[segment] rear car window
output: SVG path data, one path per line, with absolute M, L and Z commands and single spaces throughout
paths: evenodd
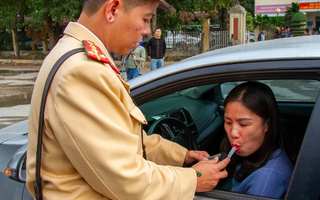
M 320 86 L 320 82 L 313 80 L 267 80 L 265 81 L 259 81 L 266 84 L 272 89 L 272 90 L 274 94 L 277 101 L 280 102 L 308 102 L 312 103 L 316 102 L 317 97 Z
M 274 94 L 277 101 L 278 102 L 300 102 L 315 103 L 317 98 L 320 86 L 320 82 L 315 80 L 262 80 L 258 82 L 260 82 L 264 83 L 269 86 L 272 90 Z M 243 82 L 236 82 L 232 83 L 226 83 L 222 84 L 221 88 L 224 98 L 226 98 L 227 94 L 232 90 L 230 89 Z M 228 87 L 224 86 L 227 85 Z

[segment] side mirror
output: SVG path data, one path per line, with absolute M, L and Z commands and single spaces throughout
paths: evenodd
M 5 175 L 14 180 L 25 183 L 26 181 L 26 167 L 27 149 L 27 144 L 25 144 L 25 145 L 18 149 L 11 159 L 7 165 L 7 167 L 4 172 Z

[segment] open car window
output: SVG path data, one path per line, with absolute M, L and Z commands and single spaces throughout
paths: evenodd
M 174 118 L 182 122 L 191 131 L 197 142 L 198 149 L 207 151 L 210 155 L 214 155 L 220 153 L 220 143 L 225 133 L 223 125 L 223 109 L 222 105 L 223 101 L 234 87 L 242 82 L 233 82 L 217 83 L 190 87 L 162 97 L 139 106 L 148 121 L 148 125 L 144 128 L 147 132 L 154 122 L 165 117 Z M 313 80 L 258 80 L 269 86 L 275 95 L 279 109 L 281 118 L 286 129 L 294 140 L 294 151 L 298 155 L 315 102 L 316 102 L 320 86 L 320 82 Z M 238 196 L 248 198 L 249 195 L 235 193 L 225 189 L 230 187 L 228 187 L 219 187 L 203 195 L 212 198 L 217 195 L 228 196 L 232 199 Z M 181 133 L 180 127 L 168 125 L 164 127 L 172 130 L 171 134 L 173 137 Z M 158 129 L 158 133 L 162 131 Z
M 320 82 L 313 80 L 262 80 L 258 82 L 261 82 L 269 86 L 273 92 L 278 103 L 279 102 L 299 102 L 312 103 L 316 102 L 316 100 L 320 86 Z M 224 98 L 226 98 L 227 94 L 232 90 L 230 89 L 243 82 L 229 82 L 221 84 L 221 91 L 223 95 Z
M 320 82 L 313 80 L 274 80 L 270 81 L 260 81 L 266 84 L 271 88 L 275 95 L 277 101 L 280 102 L 312 102 L 312 103 L 316 102 L 316 100 L 320 86 Z

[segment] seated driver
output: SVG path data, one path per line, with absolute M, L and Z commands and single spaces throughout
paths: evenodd
M 233 144 L 241 148 L 233 155 L 227 169 L 230 178 L 232 176 L 232 191 L 242 193 L 274 198 L 282 198 L 288 187 L 293 170 L 294 156 L 292 156 L 292 151 L 288 142 L 287 136 L 283 130 L 276 101 L 273 92 L 267 85 L 257 82 L 246 82 L 235 87 L 229 94 L 224 102 L 225 111 L 224 118 L 225 122 L 224 127 L 227 134 L 224 138 L 221 144 L 221 148 L 222 152 L 229 152 Z

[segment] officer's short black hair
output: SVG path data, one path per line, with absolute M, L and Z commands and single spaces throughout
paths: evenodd
M 82 11 L 88 15 L 89 16 L 90 16 L 97 12 L 105 2 L 109 1 L 107 0 L 84 0 L 83 5 L 83 7 Z
M 86 14 L 90 16 L 97 12 L 102 6 L 102 5 L 108 1 L 109 0 L 84 0 L 83 4 L 83 8 L 82 11 L 86 13 Z M 124 3 L 125 7 L 125 10 L 128 12 L 130 12 L 132 8 L 139 6 L 145 5 L 148 1 L 149 0 L 120 0 Z

